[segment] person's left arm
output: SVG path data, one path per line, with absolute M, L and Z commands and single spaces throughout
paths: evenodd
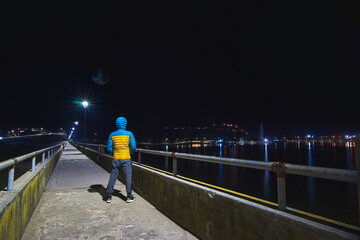
M 136 147 L 136 143 L 134 135 L 130 132 L 129 137 L 130 137 L 129 141 L 130 149 L 130 153 L 131 155 L 135 153 Z

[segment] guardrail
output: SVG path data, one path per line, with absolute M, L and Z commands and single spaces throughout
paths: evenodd
M 53 146 L 36 151 L 17 157 L 13 158 L 0 162 L 0 170 L 9 169 L 8 176 L 7 192 L 8 191 L 13 191 L 14 181 L 15 168 L 18 163 L 19 163 L 29 159 L 30 158 L 32 158 L 31 162 L 31 167 L 30 171 L 33 172 L 35 171 L 36 163 L 36 157 L 41 154 L 41 163 L 44 164 L 46 158 L 50 158 L 53 156 L 65 146 L 65 143 L 61 143 Z
M 351 182 L 358 183 L 358 196 L 360 196 L 360 183 L 359 185 L 360 177 L 358 177 L 359 166 L 356 170 L 349 170 L 332 168 L 308 166 L 293 164 L 278 162 L 266 162 L 251 160 L 240 159 L 220 157 L 200 155 L 184 153 L 153 150 L 137 148 L 136 151 L 138 154 L 138 162 L 140 166 L 142 154 L 149 154 L 167 157 L 171 157 L 173 160 L 173 176 L 177 177 L 177 159 L 186 159 L 190 160 L 214 163 L 223 164 L 248 168 L 271 171 L 277 174 L 277 187 L 278 209 L 282 211 L 286 211 L 286 175 L 288 174 L 319 178 L 338 181 Z M 100 153 L 105 153 L 106 147 L 105 145 L 97 144 L 87 144 L 85 145 L 94 148 Z M 356 156 L 357 165 L 359 165 L 360 157 Z M 81 147 L 85 146 L 82 144 L 77 144 Z M 360 199 L 359 201 L 359 211 L 360 209 Z M 358 142 L 357 145 L 360 145 Z
M 177 158 L 206 162 L 230 165 L 235 166 L 256 169 L 272 171 L 276 173 L 277 177 L 278 207 L 283 212 L 286 208 L 286 197 L 285 184 L 286 174 L 300 175 L 303 176 L 314 177 L 332 180 L 350 182 L 357 182 L 357 171 L 353 170 L 338 169 L 332 168 L 318 167 L 298 165 L 278 162 L 265 162 L 252 160 L 218 157 L 174 152 L 158 151 L 156 150 L 142 149 L 137 148 L 135 152 L 138 152 L 138 161 L 141 165 L 141 153 L 163 156 L 173 158 L 173 176 L 177 176 Z

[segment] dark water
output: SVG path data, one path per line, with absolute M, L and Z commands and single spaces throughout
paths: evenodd
M 276 161 L 304 165 L 348 169 L 355 170 L 355 143 L 350 142 L 332 143 L 309 142 L 289 143 L 278 142 L 269 144 L 253 145 L 248 144 L 232 146 L 225 145 L 196 147 L 171 145 L 150 148 L 154 149 L 180 152 L 215 156 L 219 156 L 272 162 Z M 355 183 L 348 183 L 301 176 L 286 175 L 287 206 L 358 226 L 358 212 L 357 187 Z M 207 163 L 178 159 L 178 174 L 184 176 L 246 194 L 277 203 L 276 174 L 269 171 L 257 170 L 219 164 Z M 144 155 L 141 162 L 172 172 L 172 160 L 166 161 L 164 157 L 148 155 Z
M 22 138 L 16 139 L 9 141 L 0 140 L 0 161 L 4 161 L 8 159 L 26 154 L 35 151 L 55 145 L 60 143 L 67 138 L 63 135 L 46 135 L 40 136 L 26 138 Z M 31 169 L 31 159 L 30 159 L 16 165 L 15 172 L 15 180 L 25 173 Z M 7 169 L 3 170 L 0 170 L 0 190 L 5 188 L 7 185 L 8 170 Z M 36 158 L 36 163 L 41 162 L 41 156 Z

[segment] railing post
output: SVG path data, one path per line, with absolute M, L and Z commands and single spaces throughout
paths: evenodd
M 357 183 L 358 197 L 359 215 L 359 224 L 360 222 L 360 133 L 358 133 L 356 137 L 355 144 L 355 161 L 357 173 Z
M 43 152 L 42 155 L 42 164 L 44 164 L 45 160 L 45 152 Z
M 169 158 L 168 156 L 165 156 L 165 170 L 168 170 L 168 166 Z M 166 145 L 166 152 L 168 152 L 168 145 Z
M 34 172 L 35 171 L 36 157 L 35 155 L 32 159 L 32 163 L 31 172 Z
M 278 206 L 279 210 L 284 211 L 286 210 L 286 191 L 285 176 L 286 178 L 285 167 L 286 163 L 276 162 L 274 162 L 271 167 L 272 167 L 272 171 L 273 171 L 276 173 L 277 177 L 277 184 L 278 202 Z
M 11 191 L 13 190 L 14 182 L 14 178 L 15 164 L 10 168 L 9 169 L 8 176 L 8 180 L 7 191 Z
M 98 152 L 96 156 L 96 161 L 99 162 L 99 156 L 101 151 L 101 147 L 99 143 L 98 146 L 97 152 Z
M 138 152 L 138 164 L 141 165 L 141 152 Z
M 172 152 L 173 164 L 173 176 L 177 177 L 175 176 L 177 176 L 177 160 L 176 155 L 175 157 L 176 152 Z
M 284 211 L 286 210 L 286 189 L 285 180 L 285 176 L 283 177 L 278 177 L 277 175 L 277 182 L 278 200 L 278 206 L 279 210 Z

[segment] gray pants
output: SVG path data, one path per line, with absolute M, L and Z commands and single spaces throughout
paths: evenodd
M 124 160 L 113 160 L 112 163 L 113 167 L 110 175 L 109 182 L 107 187 L 107 191 L 108 195 L 111 195 L 114 191 L 114 186 L 119 173 L 119 169 L 121 168 L 125 175 L 126 181 L 126 188 L 127 194 L 131 194 L 132 192 L 132 164 L 131 159 L 126 159 Z

